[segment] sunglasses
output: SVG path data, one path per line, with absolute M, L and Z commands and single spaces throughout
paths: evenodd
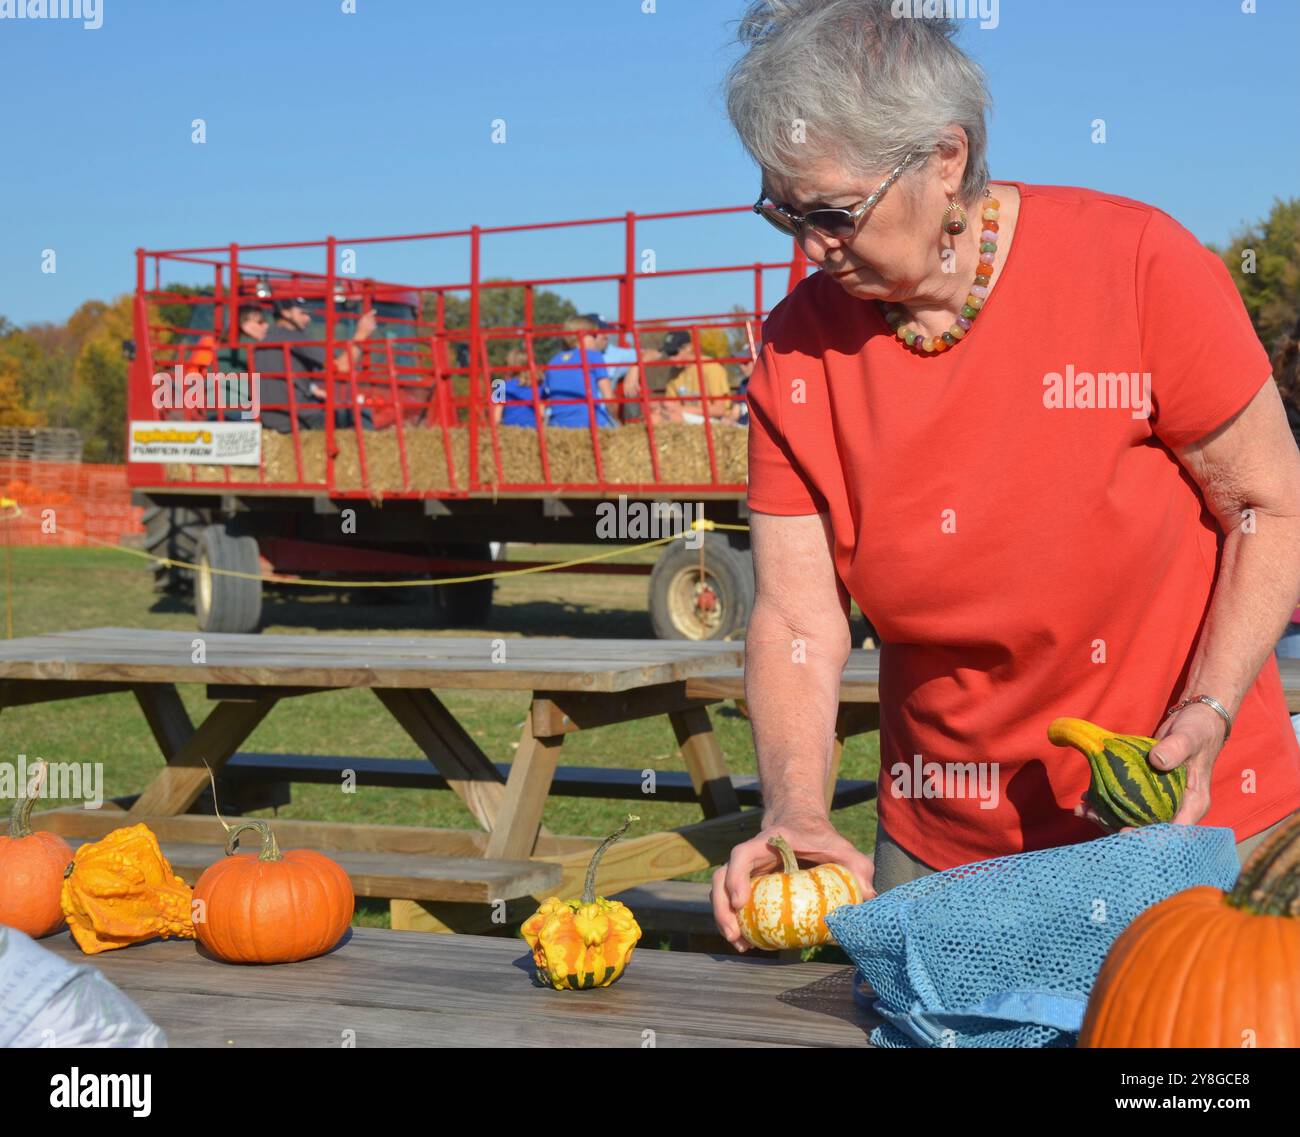
M 805 228 L 812 228 L 822 235 L 841 241 L 849 240 L 854 236 L 862 217 L 870 210 L 916 156 L 915 152 L 908 154 L 889 176 L 867 199 L 850 208 L 818 208 L 801 215 L 785 206 L 767 201 L 764 192 L 752 208 L 755 212 L 784 234 L 800 238 Z

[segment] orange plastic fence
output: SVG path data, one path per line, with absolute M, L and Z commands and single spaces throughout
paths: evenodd
M 17 509 L 6 504 L 0 511 L 0 541 L 16 545 L 88 546 L 101 542 L 118 543 L 125 537 L 143 534 L 143 508 L 131 504 L 125 466 L 58 462 L 0 460 L 0 498 L 17 502 Z

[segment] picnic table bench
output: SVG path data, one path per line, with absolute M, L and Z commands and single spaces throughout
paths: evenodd
M 533 985 L 531 956 L 522 940 L 476 936 L 423 936 L 354 926 L 344 943 L 327 955 L 289 965 L 239 966 L 217 962 L 191 941 L 155 941 L 86 958 L 66 933 L 40 942 L 65 960 L 97 967 L 149 1015 L 175 1047 L 406 1047 L 542 1047 L 869 1046 L 868 1034 L 880 1020 L 852 1002 L 852 966 L 790 962 L 756 956 L 684 954 L 639 946 L 625 974 L 608 989 L 564 993 Z
M 216 773 L 222 800 L 254 809 L 286 800 L 275 788 L 291 781 L 335 783 L 349 770 L 358 784 L 453 790 L 461 799 L 477 828 L 453 829 L 280 820 L 276 826 L 281 845 L 328 850 L 344 863 L 360 895 L 389 896 L 398 929 L 485 931 L 501 918 L 486 901 L 507 901 L 507 923 L 542 893 L 577 894 L 595 838 L 553 834 L 540 823 L 549 793 L 647 800 L 647 770 L 559 766 L 562 743 L 569 733 L 661 714 L 670 719 L 687 771 L 653 773 L 653 800 L 697 802 L 704 820 L 677 829 L 631 837 L 609 852 L 601 867 L 605 894 L 641 887 L 650 913 L 686 899 L 650 886 L 723 862 L 733 845 L 759 830 L 759 782 L 728 772 L 706 708 L 732 695 L 686 692 L 688 679 L 739 672 L 744 644 L 678 641 L 213 634 L 99 627 L 0 643 L 0 708 L 121 691 L 134 695 L 165 759 L 161 771 L 139 796 L 93 811 L 72 807 L 41 814 L 40 824 L 71 839 L 95 840 L 121 825 L 145 821 L 187 870 L 199 870 L 216 854 L 212 818 L 191 813 L 208 787 L 208 766 Z M 428 760 L 241 752 L 243 742 L 280 701 L 348 687 L 370 689 Z M 512 763 L 493 763 L 438 697 L 435 689 L 515 690 L 528 693 L 531 703 Z M 838 780 L 838 739 L 835 770 L 827 785 L 828 802 L 839 809 L 874 796 L 874 782 Z M 175 686 L 201 682 L 215 705 L 199 724 L 192 723 Z M 874 708 L 856 707 L 850 716 L 855 730 L 871 718 Z M 401 857 L 422 857 L 399 884 Z M 702 914 L 699 895 L 690 904 L 692 921 Z M 475 858 L 473 867 L 438 862 Z

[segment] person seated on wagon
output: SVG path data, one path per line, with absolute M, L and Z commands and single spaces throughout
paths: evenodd
M 577 316 L 565 320 L 565 350 L 554 355 L 548 362 L 542 381 L 542 396 L 548 403 L 546 423 L 550 426 L 570 428 L 589 427 L 591 418 L 585 400 L 589 393 L 596 401 L 596 425 L 602 427 L 618 426 L 607 403 L 598 401 L 613 399 L 613 386 L 598 346 L 601 337 L 596 322 L 587 317 Z
M 507 353 L 506 364 L 508 375 L 500 383 L 500 399 L 493 399 L 493 418 L 497 425 L 536 428 L 537 420 L 533 405 L 533 379 L 531 370 L 527 369 L 528 355 L 523 348 L 513 348 Z
M 264 409 L 260 417 L 263 427 L 285 433 L 291 432 L 286 374 L 292 374 L 299 427 L 307 429 L 323 429 L 325 424 L 323 404 L 326 396 L 324 385 L 311 377 L 313 373 L 323 374 L 326 369 L 325 348 L 314 341 L 323 339 L 323 335 L 309 330 L 313 317 L 307 301 L 301 296 L 277 301 L 275 322 L 262 339 L 268 345 L 288 344 L 288 349 L 272 345 L 254 351 L 255 368 L 261 377 L 261 401 L 263 406 L 282 409 Z M 334 362 L 337 373 L 349 373 L 358 360 L 360 343 L 370 337 L 378 323 L 374 311 L 366 310 L 358 319 L 353 335 L 336 354 Z M 354 420 L 351 408 L 343 407 L 335 410 L 335 427 L 353 427 Z M 370 411 L 362 409 L 361 420 L 363 428 L 374 429 Z
M 592 321 L 602 334 L 596 336 L 595 347 L 603 356 L 612 387 L 617 397 L 626 398 L 635 398 L 640 394 L 639 365 L 643 359 L 658 358 L 658 353 L 650 350 L 643 351 L 639 358 L 636 347 L 611 344 L 609 334 L 616 326 L 608 323 L 596 313 L 587 313 L 582 318 Z M 637 404 L 620 402 L 612 410 L 613 416 L 624 422 L 640 419 L 640 408 Z
M 682 365 L 682 369 L 666 385 L 664 394 L 669 397 L 654 404 L 656 421 L 701 424 L 707 416 L 716 420 L 732 418 L 730 381 L 724 366 L 713 358 L 706 358 L 697 364 L 691 334 L 687 331 L 675 330 L 666 335 L 662 350 L 664 359 Z M 726 353 L 725 335 L 716 328 L 699 332 L 700 354 L 707 357 Z M 704 400 L 699 399 L 703 372 Z

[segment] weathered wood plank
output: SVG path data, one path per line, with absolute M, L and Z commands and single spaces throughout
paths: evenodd
M 281 1036 L 300 1045 L 342 1045 L 340 1034 L 325 1043 L 326 1032 L 357 1031 L 357 1045 L 380 1045 L 381 1018 L 363 1013 L 376 1008 L 400 1024 L 391 1036 L 394 1045 L 412 1044 L 420 1030 L 414 1019 L 397 1019 L 403 1015 L 423 1016 L 429 1024 L 421 1041 L 429 1045 L 463 1037 L 465 1045 L 570 1046 L 589 1039 L 591 1030 L 626 1032 L 626 1045 L 743 1045 L 776 1041 L 789 1045 L 867 1045 L 867 1033 L 878 1021 L 851 1002 L 852 967 L 780 962 L 754 955 L 733 956 L 639 950 L 623 978 L 611 988 L 578 996 L 532 986 L 530 957 L 521 939 L 459 936 L 425 937 L 378 929 L 353 928 L 349 939 L 329 955 L 291 965 L 232 970 L 185 941 L 156 942 L 85 958 L 67 936 L 50 937 L 41 943 L 68 960 L 95 966 L 153 1015 L 175 1044 L 197 1044 L 196 1026 L 244 1021 L 246 1014 L 231 1013 L 232 997 L 272 1007 L 279 1013 Z M 276 1037 L 271 1016 L 259 1010 L 257 1031 L 243 1038 L 228 1031 L 216 1045 L 265 1043 Z
M 1278 661 L 1282 685 L 1288 709 L 1292 714 L 1300 713 L 1300 659 L 1283 659 Z
M 468 857 L 442 857 L 392 853 L 332 852 L 332 856 L 348 874 L 357 896 L 483 904 L 524 897 L 552 889 L 560 881 L 561 871 L 556 864 L 538 861 L 505 861 Z M 176 873 L 192 886 L 206 868 L 224 858 L 224 847 L 216 844 L 181 844 L 163 841 L 160 846 Z M 73 839 L 69 843 L 75 848 L 85 841 Z
M 669 717 L 680 749 L 706 818 L 712 818 L 735 812 L 740 808 L 735 789 L 729 775 L 721 749 L 713 730 L 707 709 L 696 708 L 691 710 L 670 712 Z
M 103 682 L 70 683 L 55 681 L 47 682 L 24 680 L 0 680 L 0 709 L 60 700 L 129 691 L 129 685 Z
M 277 702 L 273 697 L 248 703 L 219 703 L 174 753 L 167 755 L 168 764 L 146 788 L 129 812 L 135 818 L 182 813 L 190 807 L 209 782 L 209 768 L 215 774 L 247 738 Z
M 742 647 L 686 641 L 630 640 L 575 640 L 486 637 L 375 638 L 335 636 L 252 636 L 106 628 L 51 634 L 0 643 L 0 678 L 56 681 L 151 682 L 169 681 L 299 687 L 421 687 L 458 686 L 491 690 L 554 689 L 578 691 L 623 691 L 681 679 L 738 664 Z M 202 662 L 195 662 L 195 641 L 203 641 Z
M 710 896 L 711 885 L 707 882 L 670 880 L 649 882 L 625 890 L 612 897 L 627 905 L 635 914 L 642 927 L 698 934 L 717 934 Z
M 423 854 L 451 857 L 484 857 L 487 851 L 488 833 L 471 829 L 443 829 L 408 826 L 276 819 L 273 825 L 281 848 L 311 848 L 329 852 L 373 852 Z M 214 816 L 189 815 L 137 818 L 107 803 L 99 811 L 72 807 L 35 813 L 32 827 L 59 833 L 70 839 L 77 837 L 97 839 L 122 826 L 144 821 L 163 842 L 211 844 L 224 840 L 224 831 Z M 544 835 L 538 838 L 537 854 L 549 856 L 586 852 L 588 856 L 598 841 L 584 836 Z M 236 825 L 247 819 L 227 816 L 227 824 Z
M 149 661 L 126 651 L 114 659 L 33 659 L 0 663 L 0 676 L 16 682 L 35 679 L 43 682 L 192 683 L 277 687 L 459 689 L 493 691 L 531 691 L 541 689 L 560 689 L 589 692 L 620 692 L 685 678 L 693 671 L 709 671 L 712 661 L 644 666 L 640 661 L 625 661 L 623 665 L 535 669 L 519 666 L 509 669 L 487 662 L 433 665 L 410 661 L 357 666 L 356 662 L 328 661 L 314 667 L 302 657 L 260 657 L 256 666 L 197 664 L 187 659 Z
M 358 786 L 443 790 L 449 789 L 446 778 L 427 761 L 420 759 L 240 752 L 232 756 L 222 769 L 223 780 L 235 786 L 269 780 L 319 784 L 340 785 L 345 772 L 351 772 Z M 551 795 L 622 800 L 645 800 L 645 768 L 560 765 L 553 774 Z M 655 771 L 654 801 L 695 802 L 699 798 L 690 774 L 679 770 Z M 834 808 L 842 808 L 874 797 L 874 781 L 841 779 L 835 787 Z M 758 777 L 748 774 L 731 774 L 731 780 L 740 806 L 758 806 L 762 801 Z M 512 769 L 510 763 L 493 763 L 503 783 Z
M 844 703 L 879 703 L 879 649 L 854 649 L 841 676 L 840 701 Z M 685 694 L 690 697 L 714 699 L 741 699 L 745 698 L 743 665 L 718 670 L 710 675 L 687 678 L 685 682 Z
M 761 826 L 762 810 L 752 809 L 684 826 L 677 829 L 626 838 L 610 847 L 600 863 L 598 885 L 601 895 L 607 895 L 651 881 L 668 880 L 724 863 L 735 845 L 757 834 Z M 558 856 L 539 856 L 535 859 L 557 860 L 565 870 L 560 895 L 576 895 L 580 893 L 587 866 L 581 853 Z
M 762 810 L 752 809 L 671 830 L 625 839 L 611 846 L 601 862 L 597 884 L 599 894 L 608 896 L 649 882 L 669 880 L 723 863 L 735 845 L 757 834 L 761 826 Z M 473 933 L 490 930 L 492 913 L 481 907 L 465 905 L 427 905 L 395 899 L 392 905 L 394 924 L 407 930 Z M 580 895 L 591 850 L 559 855 L 543 854 L 536 849 L 533 859 L 560 862 L 565 875 L 553 895 L 570 896 Z M 523 901 L 507 907 L 507 919 L 526 917 Z
M 560 1023 L 550 1016 L 510 1024 L 483 1009 L 475 1011 L 411 1011 L 296 999 L 289 1015 L 284 1001 L 154 990 L 143 986 L 127 992 L 154 1022 L 168 1024 L 165 1034 L 171 1048 L 457 1048 L 602 1048 L 641 1047 L 646 1040 L 638 1029 L 591 1020 Z M 796 1044 L 777 1041 L 725 1040 L 670 1030 L 656 1032 L 657 1048 L 774 1047 Z
M 538 735 L 553 735 L 625 722 L 679 710 L 689 710 L 707 706 L 711 700 L 685 698 L 685 680 L 614 694 L 598 694 L 546 691 L 537 691 L 532 704 L 534 733 Z
M 375 694 L 444 778 L 451 789 L 459 796 L 481 827 L 486 830 L 493 830 L 505 793 L 505 779 L 490 760 L 432 692 L 375 690 Z
M 515 753 L 503 800 L 488 845 L 488 856 L 501 859 L 529 858 L 535 849 L 545 802 L 550 790 L 564 735 L 538 736 L 533 733 L 531 713 L 525 720 L 520 744 Z
M 170 761 L 194 734 L 194 725 L 174 685 L 168 684 L 134 686 L 133 692 L 161 752 L 166 760 Z

